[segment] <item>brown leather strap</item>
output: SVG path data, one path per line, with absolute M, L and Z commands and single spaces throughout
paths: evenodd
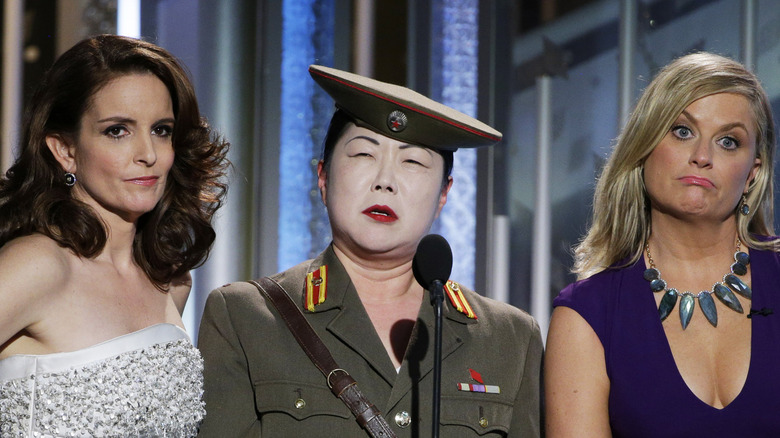
M 326 378 L 327 384 L 331 390 L 350 410 L 357 420 L 358 424 L 368 432 L 371 437 L 395 438 L 396 436 L 380 412 L 364 395 L 359 389 L 356 381 L 344 370 L 338 366 L 327 348 L 290 297 L 279 284 L 269 277 L 263 277 L 256 281 L 249 281 L 274 305 L 295 338 L 310 359 Z

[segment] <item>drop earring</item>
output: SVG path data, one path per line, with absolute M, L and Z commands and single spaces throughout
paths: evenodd
M 746 196 L 743 193 L 742 197 L 741 202 L 739 209 L 742 215 L 747 216 L 750 212 L 750 208 L 747 202 Z

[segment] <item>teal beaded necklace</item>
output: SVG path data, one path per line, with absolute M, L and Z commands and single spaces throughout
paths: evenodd
M 674 288 L 668 288 L 666 281 L 661 278 L 660 272 L 656 267 L 649 250 L 649 240 L 644 247 L 651 267 L 644 271 L 644 279 L 650 282 L 652 292 L 664 292 L 658 310 L 661 321 L 665 320 L 676 306 L 679 296 L 680 300 L 679 314 L 683 330 L 689 325 L 695 307 L 695 300 L 698 299 L 699 306 L 706 318 L 713 326 L 717 327 L 718 318 L 716 305 L 712 297 L 713 294 L 724 304 L 729 308 L 739 313 L 744 313 L 742 306 L 734 293 L 735 292 L 748 299 L 752 299 L 752 289 L 738 277 L 747 274 L 747 267 L 751 260 L 747 253 L 740 251 L 740 242 L 738 239 L 734 256 L 735 261 L 730 268 L 730 272 L 724 275 L 722 281 L 715 283 L 710 291 L 705 290 L 695 294 L 688 291 L 680 292 Z

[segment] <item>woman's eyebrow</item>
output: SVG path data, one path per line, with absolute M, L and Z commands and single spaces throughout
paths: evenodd
M 374 138 L 367 136 L 360 135 L 355 137 L 354 137 L 347 141 L 345 144 L 347 144 L 353 141 L 353 140 L 362 139 L 366 140 L 376 145 L 380 145 L 379 141 Z
M 423 150 L 427 152 L 432 155 L 433 154 L 432 150 L 426 147 L 410 144 L 406 144 L 399 146 L 400 149 L 404 149 L 415 148 Z

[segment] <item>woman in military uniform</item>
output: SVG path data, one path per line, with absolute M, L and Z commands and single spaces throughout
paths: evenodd
M 476 120 L 410 90 L 330 68 L 311 65 L 310 74 L 335 100 L 337 107 L 326 137 L 323 158 L 318 166 L 318 184 L 332 227 L 333 243 L 317 257 L 272 277 L 293 299 L 340 366 L 353 376 L 366 396 L 380 410 L 398 437 L 430 437 L 432 426 L 434 317 L 428 293 L 414 278 L 412 266 L 416 248 L 444 206 L 453 181 L 450 173 L 456 148 L 487 146 L 499 141 L 502 134 Z M 200 436 L 316 436 L 367 437 L 347 407 L 331 393 L 324 377 L 299 346 L 275 307 L 250 283 L 238 282 L 212 291 L 207 301 L 198 341 L 204 358 L 206 416 Z M 540 368 L 543 349 L 538 325 L 528 314 L 514 307 L 488 299 L 451 281 L 446 283 L 443 322 L 440 434 L 446 437 L 498 436 L 533 437 L 540 435 Z

